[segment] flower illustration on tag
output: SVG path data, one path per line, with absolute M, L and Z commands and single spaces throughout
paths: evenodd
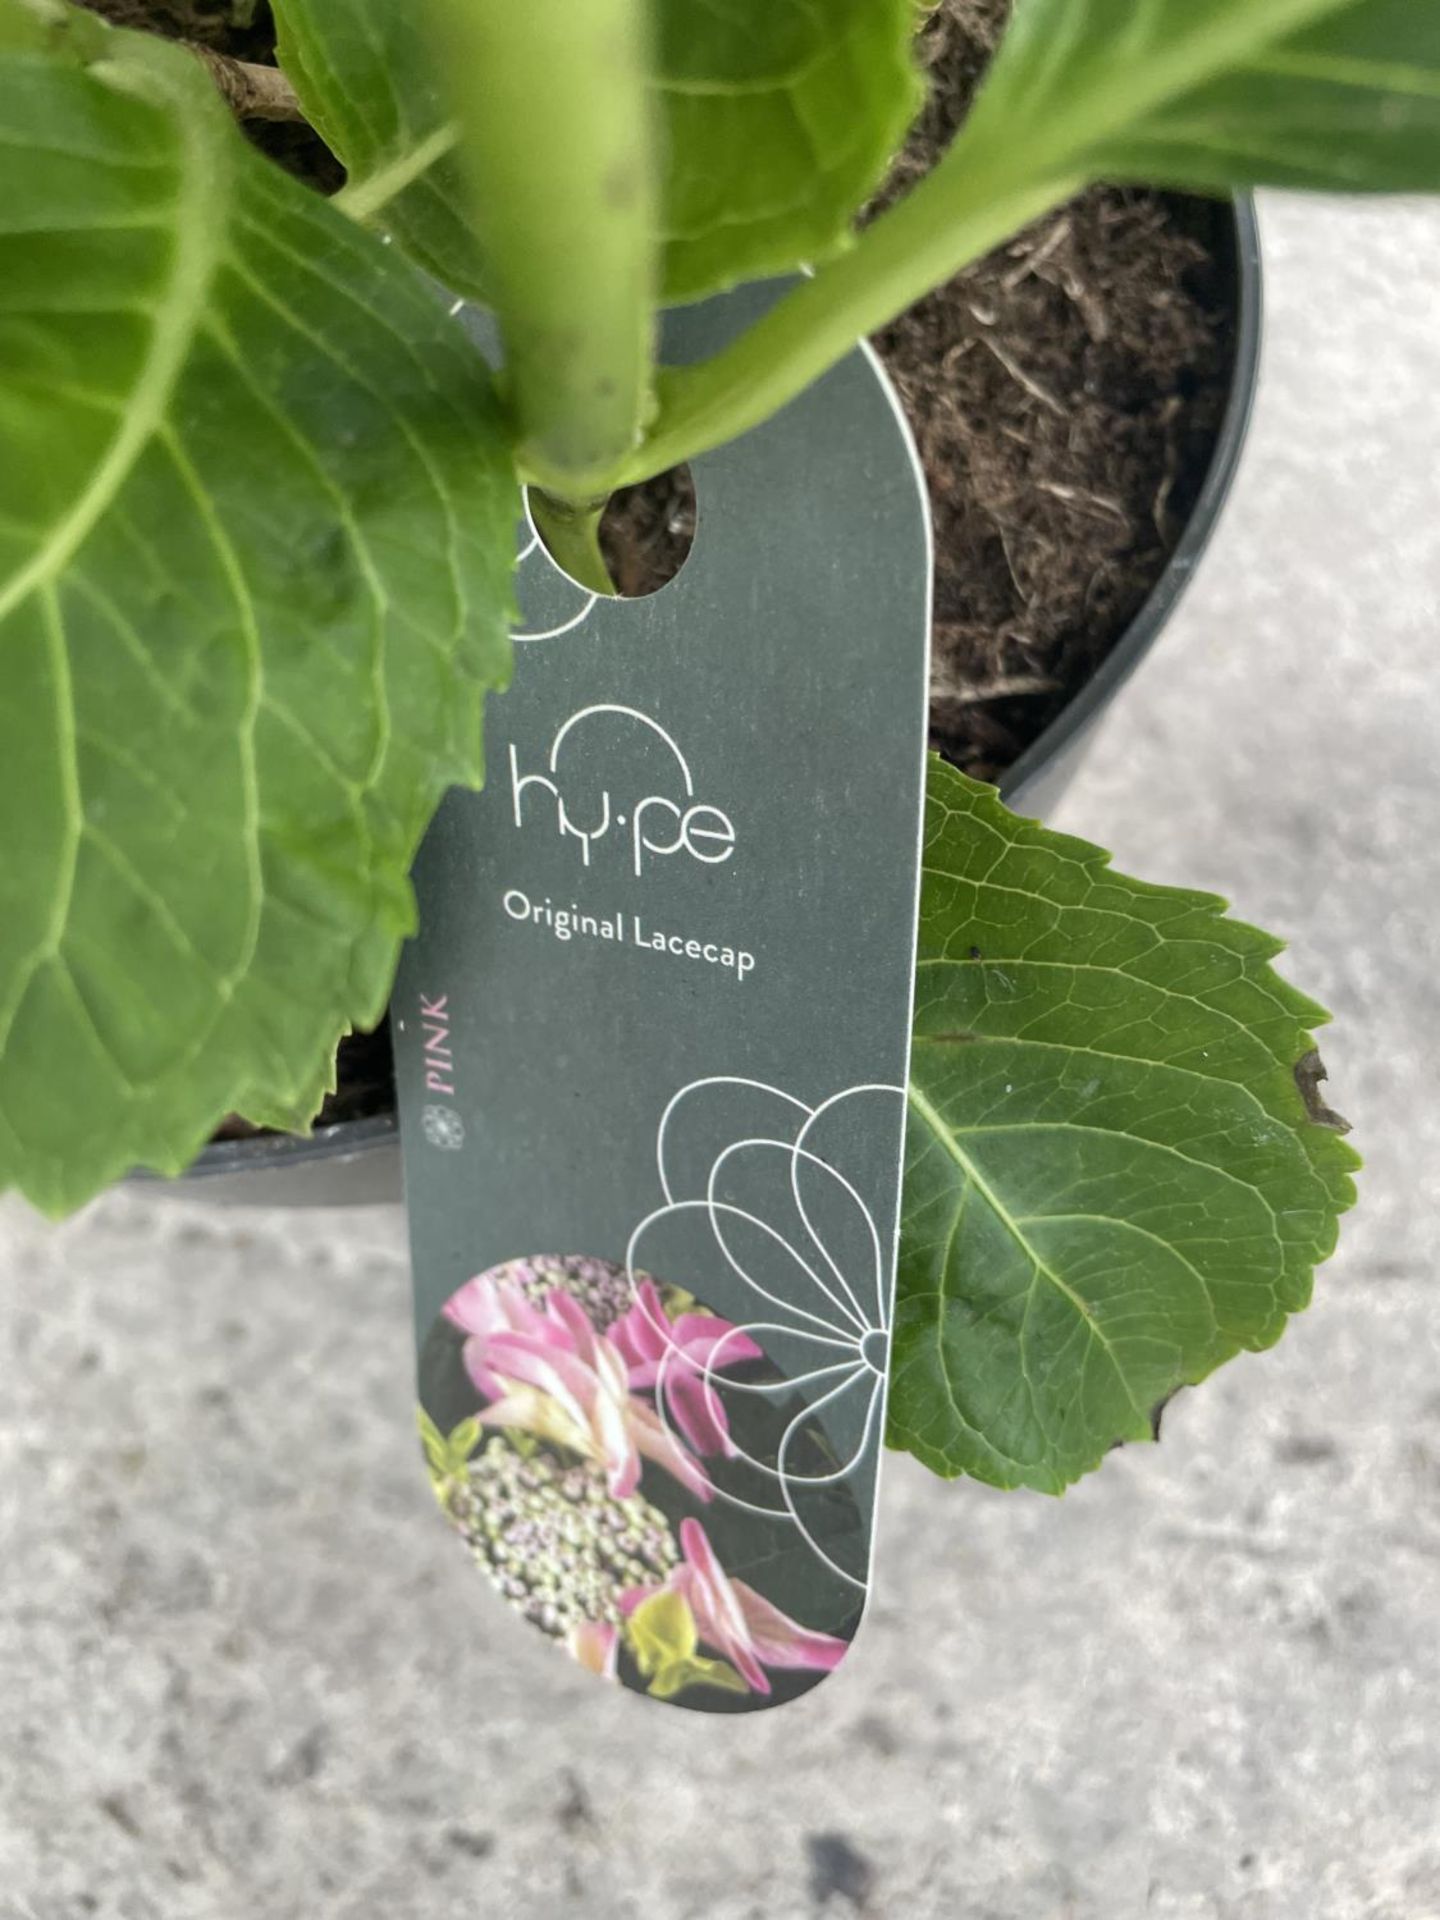
M 685 1289 L 610 1262 L 578 1256 L 540 1256 L 501 1263 L 466 1282 L 448 1298 L 426 1342 L 421 1366 L 421 1439 L 437 1500 L 496 1589 L 534 1625 L 595 1674 L 680 1705 L 734 1711 L 806 1690 L 840 1662 L 859 1614 L 854 1591 L 822 1565 L 788 1519 L 757 1516 L 734 1499 L 760 1491 L 749 1460 L 774 1452 L 805 1406 L 759 1343 Z M 810 1422 L 797 1450 L 807 1471 L 834 1467 L 834 1455 L 820 1427 Z M 720 1379 L 767 1388 L 729 1408 L 713 1390 Z M 842 1502 L 851 1528 L 859 1520 L 851 1500 Z
M 683 1432 L 697 1401 L 711 1420 L 724 1422 L 741 1396 L 792 1397 L 783 1424 L 762 1430 L 758 1445 L 731 1450 L 750 1472 L 746 1481 L 717 1488 L 718 1497 L 756 1516 L 789 1521 L 834 1576 L 863 1591 L 867 1583 L 868 1541 L 849 1527 L 835 1527 L 834 1494 L 848 1482 L 868 1507 L 881 1438 L 889 1333 L 888 1293 L 893 1221 L 882 1227 L 844 1163 L 875 1138 L 877 1117 L 892 1129 L 901 1089 L 864 1084 L 813 1107 L 762 1082 L 723 1075 L 681 1088 L 668 1105 L 657 1132 L 657 1165 L 665 1201 L 634 1230 L 626 1256 L 638 1306 L 646 1318 L 657 1412 L 667 1429 Z M 652 1260 L 706 1276 L 707 1296 L 732 1317 L 730 1329 L 697 1362 L 673 1328 L 649 1312 L 637 1262 Z M 727 1362 L 741 1344 L 758 1347 L 783 1365 L 778 1382 L 731 1377 Z M 805 1463 L 799 1440 L 819 1422 L 829 1442 L 819 1462 Z
M 570 579 L 553 561 L 526 506 L 526 513 L 520 524 L 516 563 L 516 586 L 522 609 L 522 624 L 509 635 L 513 643 L 526 644 L 562 638 L 581 629 L 598 602 L 599 596 Z

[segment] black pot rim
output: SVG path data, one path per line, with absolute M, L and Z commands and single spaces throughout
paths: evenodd
M 1210 540 L 1235 478 L 1254 405 L 1264 314 L 1258 225 L 1253 197 L 1238 193 L 1231 201 L 1235 229 L 1237 297 L 1236 338 L 1229 396 L 1206 478 L 1183 534 L 1147 601 L 1113 648 L 1066 707 L 1005 773 L 999 785 L 1003 795 L 1014 793 L 1049 766 L 1114 696 L 1157 640 L 1184 593 Z M 250 1172 L 297 1169 L 311 1163 L 356 1156 L 393 1143 L 398 1137 L 398 1117 L 393 1112 L 316 1129 L 307 1136 L 264 1134 L 210 1143 L 181 1177 L 188 1180 Z
M 394 1111 L 316 1128 L 306 1136 L 265 1133 L 210 1142 L 179 1178 L 186 1180 L 262 1171 L 291 1170 L 308 1164 L 367 1153 L 398 1140 L 398 1116 Z M 146 1170 L 137 1170 L 129 1178 L 144 1181 L 166 1178 Z

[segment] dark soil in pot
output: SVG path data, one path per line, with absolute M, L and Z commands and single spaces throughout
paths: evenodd
M 921 302 L 874 341 L 905 403 L 929 481 L 936 546 L 931 712 L 933 745 L 975 777 L 997 779 L 1057 716 L 1125 632 L 1162 575 L 1209 470 L 1230 389 L 1235 353 L 1235 263 L 1231 211 L 1220 203 L 1138 190 L 1101 189 L 1088 192 Z M 1009 13 L 1009 0 L 943 0 L 922 38 L 932 75 L 929 104 L 882 203 L 928 169 L 953 136 Z
M 929 481 L 937 541 L 931 718 L 933 745 L 977 777 L 998 778 L 1061 712 L 1124 634 L 1164 572 L 1209 469 L 1230 388 L 1236 342 L 1233 219 L 1224 205 L 1140 190 L 1090 191 L 941 289 L 879 335 L 876 343 L 905 405 Z M 1010 0 L 942 0 L 921 35 L 932 84 L 928 107 L 877 208 L 929 167 L 960 122 L 1008 13 Z M 630 492 L 609 519 L 606 548 L 624 592 L 644 592 L 671 574 L 693 531 L 692 497 L 666 481 Z M 257 62 L 274 57 L 268 8 L 192 0 L 90 0 L 99 12 Z M 393 1106 L 388 1033 L 342 1042 L 337 1091 L 317 1124 L 361 1118 Z M 276 159 L 326 192 L 343 176 L 317 137 L 301 125 L 254 121 L 246 129 Z M 239 1122 L 222 1137 L 252 1131 Z
M 1235 356 L 1235 270 L 1233 217 L 1224 203 L 1140 190 L 1091 190 L 929 296 L 873 340 L 902 399 L 927 476 L 936 536 L 931 710 L 932 745 L 976 778 L 997 779 L 1056 717 L 1131 625 L 1173 554 L 1208 471 L 1228 399 Z M 920 39 L 930 78 L 929 103 L 872 216 L 931 168 L 959 127 L 1008 15 L 1011 0 L 941 0 Z M 674 573 L 694 531 L 694 496 L 669 477 L 618 496 L 601 536 L 613 574 L 625 595 L 648 593 Z

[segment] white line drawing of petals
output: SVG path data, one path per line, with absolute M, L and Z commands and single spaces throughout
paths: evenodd
M 695 1199 L 675 1202 L 648 1215 L 633 1232 L 626 1253 L 627 1270 L 633 1278 L 635 1245 L 640 1236 L 658 1220 L 684 1211 L 701 1211 L 713 1220 L 714 1214 L 723 1212 L 747 1221 L 795 1256 L 782 1235 L 759 1217 L 729 1203 Z M 838 1331 L 831 1322 L 776 1295 L 759 1283 L 735 1261 L 717 1234 L 717 1241 L 722 1253 L 739 1278 L 764 1300 L 784 1313 L 792 1314 L 826 1331 Z
M 728 1505 L 766 1519 L 791 1521 L 814 1554 L 840 1578 L 863 1592 L 867 1583 L 844 1568 L 820 1545 L 797 1510 L 788 1488 L 791 1482 L 803 1486 L 821 1486 L 846 1477 L 853 1471 L 858 1454 L 838 1473 L 821 1477 L 792 1476 L 748 1454 L 744 1449 L 737 1449 L 736 1457 L 776 1482 L 784 1504 L 779 1507 L 765 1505 L 716 1485 L 712 1491 Z M 781 1458 L 792 1431 L 863 1377 L 864 1368 L 859 1364 L 848 1370 L 847 1377 L 815 1402 L 805 1405 L 786 1428 L 777 1457 Z M 656 1392 L 657 1412 L 668 1434 L 675 1438 L 662 1393 Z M 872 1426 L 874 1391 L 872 1387 L 872 1412 L 867 1412 L 865 1434 L 867 1438 Z
M 665 1142 L 668 1128 L 680 1103 L 689 1096 L 709 1087 L 728 1086 L 742 1087 L 767 1094 L 787 1104 L 806 1116 L 813 1115 L 814 1110 L 800 1100 L 762 1081 L 739 1076 L 717 1075 L 700 1079 L 683 1086 L 673 1095 L 663 1111 L 657 1130 L 657 1165 L 662 1192 L 667 1202 L 672 1202 L 674 1197 L 665 1160 Z
M 780 1235 L 776 1234 L 796 1264 L 844 1318 L 862 1332 L 869 1330 L 858 1301 L 841 1275 L 840 1282 L 849 1301 L 848 1305 L 836 1296 L 805 1259 Z M 799 1150 L 779 1141 L 758 1138 L 736 1141 L 723 1150 L 712 1165 L 707 1181 L 706 1201 L 718 1211 L 726 1204 L 715 1201 L 715 1188 L 721 1168 L 730 1156 L 750 1147 L 775 1148 L 792 1159 Z M 735 1264 L 716 1224 L 717 1239 L 731 1264 Z M 804 1221 L 812 1239 L 816 1238 L 809 1222 Z M 806 1155 L 823 1166 L 814 1155 Z
M 580 589 L 588 595 L 580 611 L 567 620 L 550 628 L 533 631 L 512 631 L 509 636 L 512 644 L 533 644 L 562 637 L 574 631 L 587 620 L 601 597 L 592 591 Z M 564 580 L 570 579 L 553 559 L 544 543 L 534 518 L 527 489 L 523 496 L 525 517 L 530 530 L 530 538 L 515 560 L 517 569 L 539 552 L 548 568 Z
M 656 1169 L 664 1201 L 634 1228 L 626 1248 L 626 1267 L 633 1301 L 664 1345 L 653 1385 L 657 1415 L 677 1445 L 685 1442 L 674 1426 L 671 1402 L 676 1367 L 699 1379 L 707 1411 L 730 1436 L 731 1456 L 775 1485 L 781 1505 L 768 1505 L 714 1482 L 714 1495 L 733 1507 L 793 1526 L 819 1560 L 846 1583 L 864 1592 L 867 1582 L 839 1563 L 817 1540 L 798 1503 L 806 1494 L 847 1480 L 874 1454 L 877 1422 L 885 1399 L 886 1375 L 866 1350 L 871 1334 L 888 1335 L 884 1255 L 877 1223 L 863 1196 L 842 1170 L 809 1145 L 816 1123 L 839 1104 L 856 1096 L 879 1094 L 903 1098 L 903 1089 L 879 1081 L 847 1088 L 814 1106 L 764 1081 L 740 1075 L 712 1075 L 687 1084 L 670 1096 L 656 1128 Z M 698 1212 L 708 1226 L 712 1244 L 743 1288 L 775 1315 L 731 1324 L 700 1360 L 687 1355 L 663 1312 L 660 1320 L 641 1294 L 636 1264 L 642 1238 L 663 1220 Z M 676 1118 L 686 1100 L 704 1091 L 730 1088 L 775 1103 L 776 1133 L 746 1133 L 705 1154 L 704 1196 L 677 1197 L 673 1156 Z M 716 1194 L 727 1163 L 746 1150 L 788 1158 L 790 1200 L 805 1237 L 805 1252 L 758 1214 Z M 787 1462 L 798 1435 L 858 1387 L 868 1396 L 857 1440 L 845 1459 L 823 1473 L 796 1473 Z M 853 1285 L 807 1204 L 800 1182 L 823 1173 L 857 1211 L 868 1243 L 867 1273 Z M 795 1374 L 764 1381 L 739 1381 L 722 1373 L 726 1346 L 744 1336 L 762 1348 L 765 1334 L 807 1342 L 837 1355 Z M 784 1426 L 772 1465 L 735 1441 L 725 1414 L 727 1397 L 798 1395 L 803 1403 Z M 812 1308 L 783 1297 L 753 1271 L 756 1253 L 742 1261 L 725 1233 L 728 1222 L 747 1223 L 801 1270 L 819 1295 Z M 839 1292 L 816 1269 L 815 1257 L 828 1269 Z M 874 1293 L 875 1311 L 868 1312 L 862 1297 Z
M 812 1128 L 831 1107 L 856 1095 L 882 1093 L 898 1098 L 903 1104 L 907 1096 L 904 1088 L 884 1083 L 864 1083 L 831 1097 L 811 1110 L 795 1141 L 797 1155 L 810 1159 L 819 1158 L 806 1150 L 805 1143 Z M 856 1199 L 865 1217 L 874 1252 L 873 1276 L 876 1300 L 875 1330 L 889 1333 L 883 1254 L 878 1231 L 872 1214 L 856 1194 Z M 792 1185 L 795 1189 L 796 1204 L 809 1231 L 814 1232 L 798 1192 L 798 1159 L 792 1170 Z
M 869 1371 L 858 1355 L 853 1361 L 802 1375 L 763 1384 L 769 1391 L 793 1389 L 824 1374 L 845 1371 L 848 1376 L 818 1400 L 804 1405 L 788 1424 L 777 1451 L 777 1461 L 775 1467 L 737 1446 L 735 1455 L 760 1472 L 782 1483 L 788 1480 L 799 1486 L 822 1486 L 832 1484 L 849 1476 L 866 1447 L 874 1410 L 867 1410 L 865 1427 L 860 1444 L 850 1458 L 837 1471 L 821 1475 L 787 1474 L 781 1464 L 789 1436 L 823 1407 L 846 1391 Z M 714 1382 L 715 1360 L 713 1354 L 699 1369 L 708 1389 Z M 728 1390 L 739 1384 L 727 1380 L 723 1383 Z M 716 1342 L 716 1352 L 725 1343 Z
M 549 629 L 531 632 L 512 632 L 509 636 L 513 644 L 531 644 L 562 637 L 578 628 L 589 617 L 600 597 L 596 594 L 590 593 L 583 608 L 567 621 Z

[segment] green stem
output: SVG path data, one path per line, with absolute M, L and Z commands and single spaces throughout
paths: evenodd
M 367 221 L 422 176 L 444 155 L 456 146 L 460 137 L 459 126 L 452 120 L 440 125 L 421 141 L 375 173 L 346 185 L 333 196 L 331 204 L 357 221 Z
M 554 495 L 579 502 L 605 492 L 604 479 L 634 450 L 648 411 L 652 374 L 657 215 L 656 152 L 648 79 L 648 0 L 592 0 L 566 7 L 549 0 L 428 0 L 461 129 L 460 155 L 470 181 L 472 222 L 488 267 L 492 301 L 500 326 L 522 465 Z
M 607 502 L 605 497 L 586 502 L 561 501 L 533 487 L 530 492 L 530 509 L 550 556 L 580 585 L 592 591 L 613 597 L 617 591 L 599 543 L 599 526 Z
M 861 340 L 1081 187 L 1083 179 L 1055 178 L 1016 185 L 1013 166 L 974 166 L 963 139 L 926 179 L 864 231 L 854 246 L 778 302 L 767 315 L 714 357 L 697 365 L 661 370 L 657 421 L 642 445 L 607 478 L 610 486 L 636 484 L 730 440 L 769 418 L 841 359 Z

